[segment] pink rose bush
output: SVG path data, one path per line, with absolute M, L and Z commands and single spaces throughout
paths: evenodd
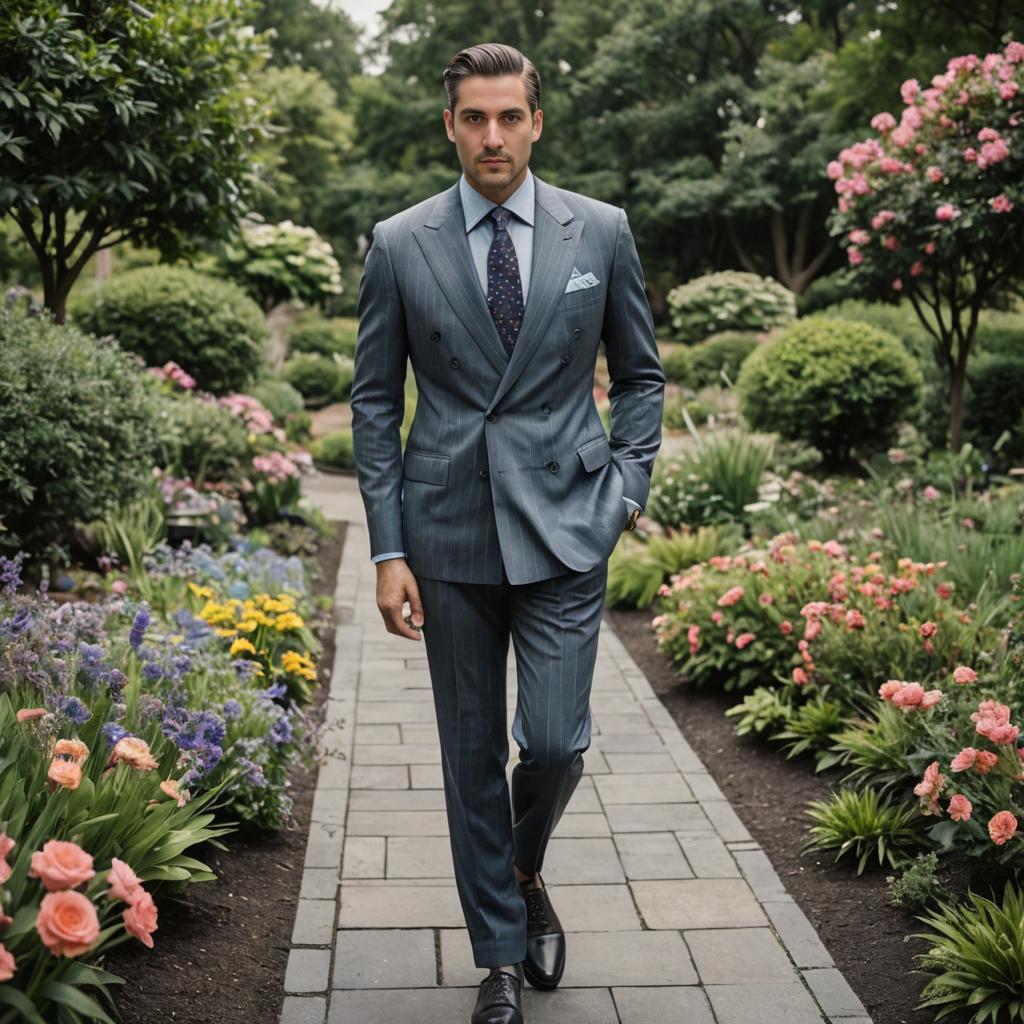
M 902 85 L 898 115 L 883 110 L 869 120 L 875 134 L 842 150 L 825 168 L 838 197 L 829 228 L 846 246 L 848 261 L 855 273 L 908 298 L 925 326 L 934 331 L 951 368 L 950 428 L 952 448 L 959 450 L 965 371 L 976 328 L 976 316 L 1000 278 L 1021 278 L 1024 259 L 1021 249 L 1024 191 L 1024 115 L 1019 94 L 1024 82 L 1023 42 L 1014 41 L 982 58 L 974 53 L 955 57 L 925 85 L 912 78 Z M 953 297 L 952 309 L 938 309 L 936 296 Z

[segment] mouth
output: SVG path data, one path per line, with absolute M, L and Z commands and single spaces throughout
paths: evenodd
M 480 161 L 486 165 L 500 165 L 504 164 L 508 162 L 507 160 L 496 159 L 492 158 L 486 158 Z

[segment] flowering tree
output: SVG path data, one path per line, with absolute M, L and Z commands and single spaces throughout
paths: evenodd
M 1024 43 L 1012 41 L 1000 52 L 955 57 L 948 62 L 946 72 L 932 78 L 930 88 L 922 88 L 916 78 L 904 82 L 900 90 L 904 106 L 899 122 L 888 112 L 877 113 L 869 122 L 878 135 L 845 148 L 827 168 L 840 199 L 829 220 L 830 234 L 843 236 L 851 267 L 890 293 L 905 294 L 935 342 L 937 360 L 948 371 L 950 396 L 950 447 L 960 450 L 966 369 L 981 310 L 999 289 L 1015 288 L 1024 275 Z

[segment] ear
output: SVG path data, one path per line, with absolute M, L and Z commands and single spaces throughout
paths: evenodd
M 532 142 L 536 142 L 541 136 L 543 120 L 543 111 L 538 108 L 533 117 L 533 131 L 531 139 Z
M 449 140 L 454 143 L 455 141 L 452 112 L 447 106 L 443 110 L 443 117 L 446 133 Z

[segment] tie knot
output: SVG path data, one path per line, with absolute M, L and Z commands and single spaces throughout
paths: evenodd
M 509 210 L 501 206 L 496 206 L 489 211 L 489 215 L 495 224 L 496 230 L 504 230 L 510 214 Z

